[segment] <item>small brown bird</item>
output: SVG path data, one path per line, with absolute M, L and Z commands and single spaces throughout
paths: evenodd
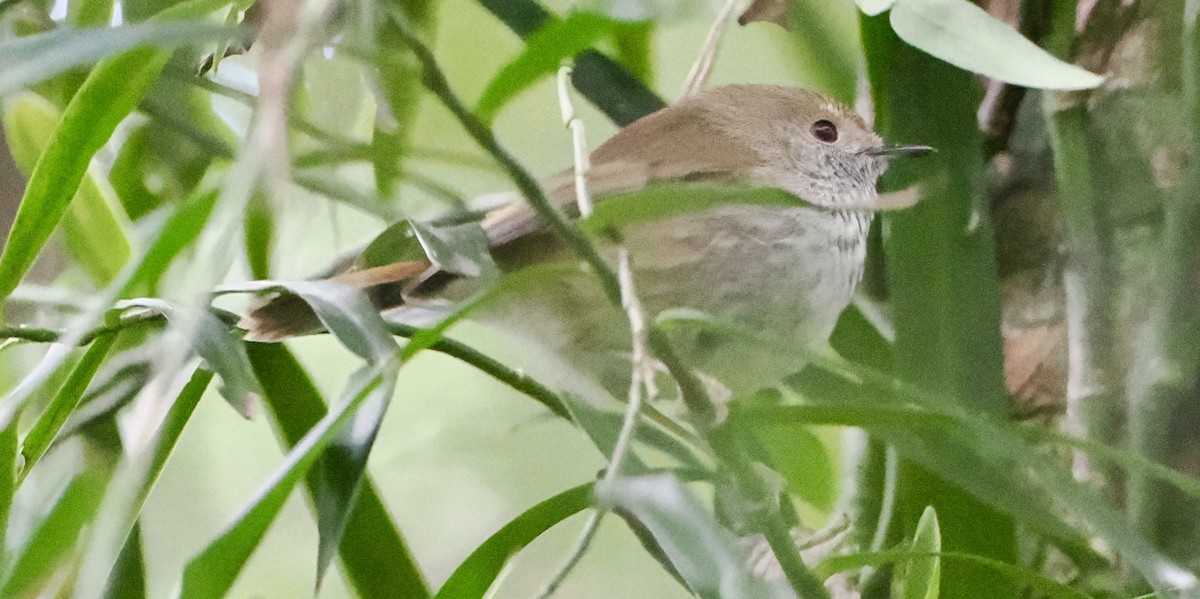
M 654 182 L 676 181 L 779 188 L 803 199 L 805 204 L 782 206 L 723 204 L 701 212 L 678 214 L 630 225 L 622 231 L 621 243 L 630 253 L 638 295 L 650 316 L 668 308 L 692 308 L 768 343 L 692 331 L 673 331 L 676 348 L 689 365 L 723 383 L 735 396 L 753 391 L 801 368 L 800 355 L 824 346 L 840 314 L 850 302 L 863 271 L 867 232 L 874 212 L 883 207 L 875 185 L 893 155 L 928 153 L 932 148 L 916 145 L 886 145 L 854 111 L 812 92 L 769 85 L 736 85 L 707 90 L 645 117 L 624 128 L 593 153 L 587 182 L 599 202 L 607 194 L 640 189 Z M 521 288 L 471 316 L 548 347 L 584 372 L 599 378 L 611 390 L 623 389 L 628 379 L 629 332 L 622 313 L 608 302 L 592 274 L 578 269 L 534 288 Z M 480 280 L 436 272 L 429 261 L 413 261 L 344 273 L 333 278 L 368 290 L 388 318 L 427 322 L 481 288 Z M 510 202 L 486 214 L 481 224 L 501 271 L 572 257 L 525 202 L 514 195 Z M 319 324 L 298 298 L 270 299 L 250 312 L 243 321 L 249 340 L 270 341 L 319 329 Z M 550 179 L 543 185 L 550 200 L 570 214 L 576 213 L 573 179 L 568 172 Z M 606 258 L 614 259 L 613 247 L 601 245 Z

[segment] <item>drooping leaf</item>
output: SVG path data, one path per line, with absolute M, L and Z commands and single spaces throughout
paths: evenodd
M 592 502 L 593 484 L 589 483 L 572 488 L 545 500 L 530 508 L 495 532 L 456 568 L 435 596 L 435 599 L 468 599 L 483 598 L 506 564 L 523 548 L 553 526 L 590 506 Z
M 302 298 L 320 320 L 322 325 L 348 349 L 370 363 L 380 363 L 390 360 L 397 352 L 398 348 L 381 316 L 363 292 L 348 285 L 329 280 L 314 280 L 310 281 L 256 281 L 219 287 L 215 294 L 285 292 Z
M 50 446 L 77 405 L 103 362 L 116 339 L 117 334 L 106 334 L 98 337 L 91 345 L 47 405 L 23 440 L 21 451 L 24 461 L 19 479 L 23 479 L 36 464 Z
M 166 48 L 214 40 L 231 35 L 232 30 L 201 22 L 156 22 L 115 27 L 101 27 L 79 30 L 66 28 L 10 40 L 0 44 L 0 95 L 8 94 L 31 86 L 73 68 L 93 63 L 136 48 L 150 46 Z
M 911 547 L 912 552 L 919 555 L 928 554 L 927 556 L 915 558 L 909 563 L 905 577 L 902 599 L 937 599 L 939 595 L 939 588 L 941 572 L 941 563 L 939 554 L 941 550 L 941 536 L 936 513 L 932 506 L 927 506 L 918 523 Z
M 935 57 L 966 70 L 1009 83 L 1038 89 L 1071 90 L 1094 88 L 1104 82 L 1102 77 L 1056 58 L 967 0 L 897 0 L 890 11 L 890 23 L 895 32 L 902 40 Z
M 577 11 L 562 19 L 545 20 L 540 28 L 526 37 L 526 47 L 518 57 L 503 67 L 489 83 L 482 94 L 476 109 L 477 116 L 486 123 L 490 123 L 500 108 L 509 100 L 540 79 L 555 72 L 564 61 L 589 48 L 614 30 L 614 22 L 609 17 L 595 12 Z
M 677 479 L 669 475 L 648 475 L 622 478 L 597 486 L 596 495 L 602 503 L 631 514 L 649 529 L 673 565 L 694 593 L 707 599 L 722 597 L 740 597 L 747 598 L 776 596 L 768 585 L 749 571 L 748 558 L 732 537 Z
M 30 175 L 22 200 L 0 258 L 0 298 L 7 298 L 24 276 L 58 223 L 79 186 L 93 156 L 108 140 L 119 123 L 137 106 L 170 57 L 170 53 L 159 49 L 141 47 L 103 61 L 94 68 L 66 107 L 53 135 Z M 216 0 L 194 0 L 173 5 L 160 16 L 162 21 L 202 16 L 219 4 Z
M 108 473 L 100 469 L 89 469 L 77 475 L 55 501 L 49 512 L 38 521 L 36 529 L 6 569 L 3 582 L 0 586 L 0 597 L 19 597 L 28 596 L 36 590 L 36 585 L 52 573 L 70 554 L 76 545 L 80 534 L 91 521 L 102 499 L 108 480 Z
M 420 570 L 400 533 L 370 480 L 366 478 L 355 501 L 343 534 L 337 547 L 347 577 L 361 598 L 370 599 L 389 597 L 418 599 L 430 596 Z M 264 390 L 264 398 L 284 446 L 291 449 L 327 412 L 325 403 L 305 371 L 283 344 L 266 344 L 252 343 L 247 345 L 247 353 Z M 310 472 L 308 486 L 318 510 L 336 510 L 339 506 L 321 496 L 322 488 Z M 340 470 L 339 458 L 342 454 L 329 453 L 323 459 L 329 469 Z M 322 546 L 337 541 L 322 533 L 320 540 Z
M 210 312 L 206 312 L 202 316 L 193 341 L 195 351 L 205 361 L 207 368 L 220 376 L 222 383 L 218 390 L 228 403 L 244 417 L 250 418 L 257 410 L 261 393 L 261 389 L 249 363 L 244 344 L 230 332 L 230 327 Z
M 84 177 L 64 216 L 63 231 L 66 237 L 65 247 L 98 285 L 102 286 L 112 281 L 130 255 L 130 247 L 124 231 L 105 199 L 104 194 L 89 172 Z M 4 126 L 14 159 L 24 173 L 31 173 L 45 148 L 60 118 L 59 112 L 51 103 L 32 93 L 26 93 L 10 101 L 4 108 Z
M 410 225 L 430 261 L 443 271 L 464 276 L 488 278 L 493 277 L 497 274 L 497 268 L 491 256 L 488 238 L 479 224 L 474 222 L 442 226 L 426 224 L 412 221 Z
M 341 435 L 362 406 L 370 404 L 382 406 L 392 394 L 399 360 L 390 359 L 384 362 L 370 364 L 354 374 L 348 382 L 341 402 L 314 426 L 292 450 L 255 497 L 223 532 L 190 561 L 184 568 L 179 596 L 184 599 L 225 597 L 241 570 L 258 545 L 294 487 L 307 473 L 324 451 Z

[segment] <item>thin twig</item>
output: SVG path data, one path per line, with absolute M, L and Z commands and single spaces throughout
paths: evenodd
M 148 310 L 137 310 L 123 316 L 115 324 L 106 324 L 92 328 L 76 336 L 71 336 L 69 331 L 65 330 L 35 327 L 29 327 L 22 325 L 6 325 L 0 326 L 0 339 L 20 340 L 38 343 L 56 343 L 63 339 L 73 341 L 76 346 L 83 346 L 91 344 L 96 338 L 139 325 L 150 323 L 160 323 L 166 320 L 162 313 Z
M 681 97 L 685 98 L 694 95 L 702 90 L 708 79 L 723 37 L 733 19 L 736 7 L 741 0 L 726 0 L 710 29 L 701 52 L 688 75 Z
M 621 426 L 603 482 L 610 483 L 620 477 L 631 452 L 644 396 L 643 390 L 649 390 L 653 396 L 652 379 L 654 372 L 646 342 L 646 319 L 640 302 L 637 298 L 628 251 L 623 247 L 618 247 L 618 275 L 623 307 L 630 323 L 631 343 L 631 376 L 626 407 Z M 586 179 L 588 165 L 583 123 L 576 117 L 568 90 L 570 67 L 563 66 L 558 73 L 558 94 L 564 121 L 571 130 L 575 160 L 574 171 L 576 195 L 581 214 L 585 217 L 591 213 L 592 205 Z M 558 589 L 589 548 L 603 518 L 610 509 L 604 505 L 598 505 L 589 518 L 576 544 L 563 564 L 537 598 L 547 599 Z
M 537 400 L 557 415 L 573 422 L 573 420 L 562 399 L 553 391 L 543 385 L 533 377 L 510 369 L 494 359 L 467 345 L 446 337 L 442 337 L 428 348 L 454 358 L 470 365 L 510 387 Z M 388 323 L 389 331 L 394 335 L 409 339 L 424 329 L 399 323 Z
M 576 113 L 568 92 L 572 68 L 568 65 L 564 65 L 559 69 L 557 79 L 557 89 L 562 116 L 564 123 L 571 131 L 574 162 L 574 172 L 576 200 L 581 216 L 585 218 L 591 215 L 593 207 L 592 199 L 587 186 L 586 178 L 590 168 L 590 161 L 588 156 L 584 125 Z

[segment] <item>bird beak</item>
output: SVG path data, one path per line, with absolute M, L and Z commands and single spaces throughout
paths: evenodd
M 889 144 L 865 150 L 861 153 L 869 156 L 886 157 L 890 157 L 902 155 L 911 156 L 922 156 L 937 152 L 935 148 L 926 145 L 906 144 Z

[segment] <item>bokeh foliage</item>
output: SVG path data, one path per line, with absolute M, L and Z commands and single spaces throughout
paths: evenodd
M 532 594 L 549 580 L 576 529 L 557 525 L 600 504 L 615 510 L 564 596 L 824 596 L 851 586 L 867 597 L 1200 597 L 1200 448 L 1198 202 L 1197 11 L 1183 2 L 991 2 L 984 9 L 964 0 L 754 2 L 757 21 L 731 31 L 713 79 L 721 83 L 757 79 L 816 88 L 867 111 L 886 140 L 934 145 L 937 155 L 893 168 L 882 186 L 923 195 L 916 208 L 877 219 L 869 280 L 831 339 L 838 356 L 795 356 L 810 365 L 782 385 L 718 410 L 702 410 L 702 385 L 676 370 L 684 406 L 665 398 L 645 413 L 624 476 L 593 483 L 618 442 L 620 402 L 562 392 L 552 357 L 470 324 L 469 310 L 512 289 L 540 285 L 556 271 L 536 268 L 510 275 L 437 327 L 422 329 L 386 323 L 359 291 L 305 277 L 340 259 L 363 265 L 422 256 L 482 273 L 495 270 L 475 229 L 455 228 L 477 193 L 515 187 L 535 203 L 541 194 L 525 163 L 542 175 L 568 166 L 569 138 L 556 113 L 552 76 L 565 61 L 592 142 L 670 101 L 704 38 L 708 8 L 670 0 L 543 5 L 533 0 L 187 1 L 3 0 L 0 77 L 7 145 L 23 176 L 0 266 L 7 342 L 0 351 L 0 485 L 0 597 L 242 596 L 479 597 Z M 555 224 L 617 299 L 616 278 L 591 247 L 593 238 L 633 221 L 729 202 L 781 203 L 794 198 L 693 187 L 685 203 L 658 189 L 613 199 L 580 225 Z M 308 305 L 332 335 L 280 344 L 245 343 L 234 325 L 249 293 L 290 292 Z M 1010 374 L 1023 360 L 1048 379 L 1032 411 L 1067 416 L 1020 423 L 1028 382 Z M 653 316 L 655 330 L 696 326 L 711 334 L 746 335 L 684 309 Z

